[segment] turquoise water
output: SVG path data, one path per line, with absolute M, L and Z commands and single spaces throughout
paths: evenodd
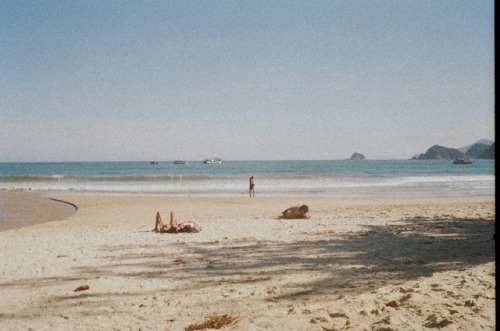
M 28 190 L 118 193 L 133 193 L 185 195 L 245 196 L 248 192 L 248 178 L 253 175 L 256 179 L 256 194 L 262 196 L 456 196 L 469 195 L 494 196 L 495 186 L 495 165 L 493 160 L 476 160 L 470 165 L 454 165 L 451 160 L 369 160 L 362 161 L 342 160 L 326 161 L 225 161 L 216 165 L 207 165 L 199 161 L 192 161 L 185 165 L 176 165 L 169 161 L 152 164 L 148 162 L 82 162 L 60 163 L 0 163 L 0 190 L 24 189 Z

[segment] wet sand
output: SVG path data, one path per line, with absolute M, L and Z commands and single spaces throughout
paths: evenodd
M 0 231 L 33 225 L 46 222 L 67 219 L 76 212 L 76 206 L 61 201 L 57 201 L 45 196 L 41 193 L 21 190 L 15 190 L 13 191 L 0 191 Z

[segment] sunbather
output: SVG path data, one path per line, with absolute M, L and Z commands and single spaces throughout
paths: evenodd
M 159 210 L 156 215 L 155 226 L 153 231 L 161 233 L 178 233 L 183 232 L 192 233 L 196 233 L 201 231 L 201 227 L 192 222 L 186 222 L 178 224 L 176 220 L 173 212 L 171 212 L 170 217 L 170 223 L 168 226 L 163 223 Z
M 301 207 L 297 206 L 291 207 L 282 212 L 282 218 L 291 219 L 309 219 L 310 217 L 309 213 L 309 209 L 307 205 L 302 205 Z

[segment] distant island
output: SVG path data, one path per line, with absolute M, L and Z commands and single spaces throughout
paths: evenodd
M 359 153 L 353 153 L 351 157 L 350 156 L 350 160 L 365 160 L 366 158 L 363 154 Z
M 435 145 L 429 148 L 426 152 L 421 154 L 416 155 L 411 159 L 418 160 L 436 160 L 449 159 L 464 158 L 464 157 L 476 159 L 494 159 L 495 155 L 495 143 L 485 140 L 481 140 L 473 144 L 459 149 L 458 149 Z

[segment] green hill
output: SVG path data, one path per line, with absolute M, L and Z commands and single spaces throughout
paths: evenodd
M 439 145 L 435 145 L 430 148 L 423 154 L 421 154 L 415 159 L 424 160 L 433 160 L 450 159 L 454 159 L 458 157 L 463 157 L 466 155 L 465 154 L 457 149 L 444 147 Z
M 494 143 L 490 145 L 483 153 L 476 157 L 479 159 L 494 159 L 495 157 L 495 143 Z

